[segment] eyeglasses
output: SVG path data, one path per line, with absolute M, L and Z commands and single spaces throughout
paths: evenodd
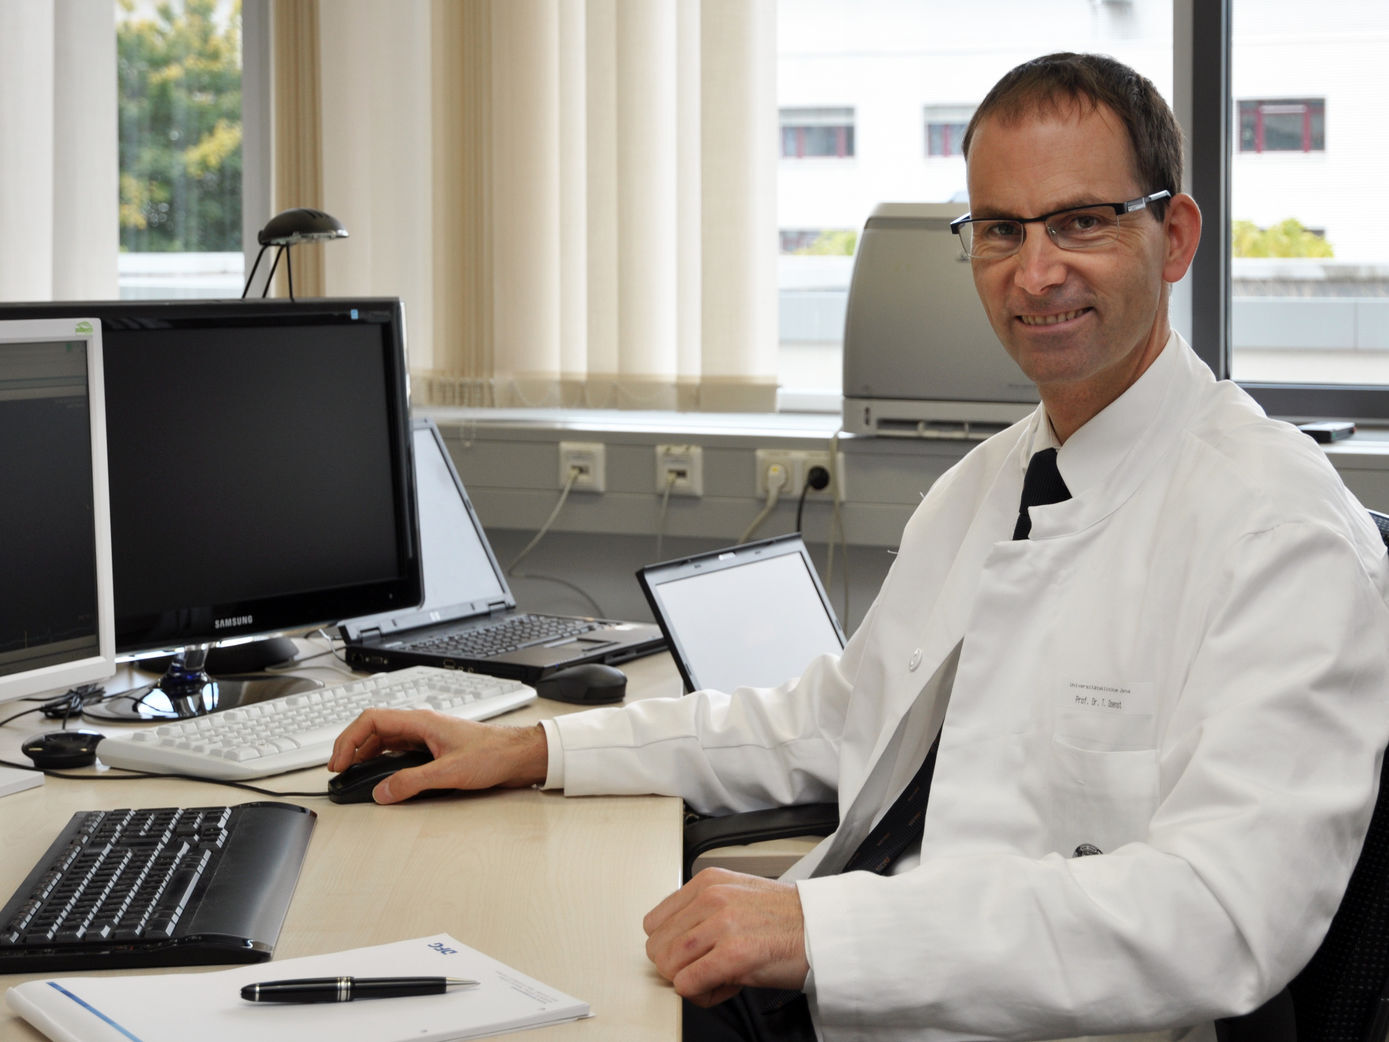
M 1099 249 L 1110 245 L 1116 240 L 1121 216 L 1145 209 L 1151 204 L 1171 196 L 1171 191 L 1163 190 L 1125 202 L 1093 204 L 1066 208 L 1033 218 L 1017 218 L 977 219 L 967 214 L 950 222 L 951 231 L 958 235 L 965 255 L 973 259 L 998 260 L 1012 256 L 1022 248 L 1028 223 L 1043 223 L 1053 243 L 1061 249 L 1079 251 Z

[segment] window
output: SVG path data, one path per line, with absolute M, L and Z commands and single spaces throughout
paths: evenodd
M 925 115 L 926 155 L 936 157 L 962 156 L 963 138 L 973 111 L 973 107 L 926 106 Z
M 845 158 L 854 156 L 854 111 L 850 108 L 798 108 L 781 110 L 781 157 L 795 159 L 820 157 Z
M 1320 152 L 1325 150 L 1325 99 L 1247 100 L 1239 101 L 1239 151 L 1244 152 Z
M 1224 99 L 1210 93 L 1192 98 L 1196 109 L 1223 104 L 1232 117 L 1228 199 L 1224 213 L 1217 211 L 1218 192 L 1197 193 L 1208 225 L 1229 235 L 1228 346 L 1218 343 L 1221 330 L 1200 337 L 1217 340 L 1214 364 L 1246 386 L 1271 413 L 1292 418 L 1389 417 L 1389 242 L 1376 222 L 1366 222 L 1365 200 L 1376 195 L 1386 157 L 1382 132 L 1383 99 L 1389 92 L 1389 68 L 1383 60 L 1389 33 L 1389 7 L 1378 0 L 1338 0 L 1333 11 L 1312 19 L 1297 0 L 1222 0 L 1228 15 L 1228 84 Z M 1193 156 L 1201 157 L 1221 144 L 1193 137 Z M 1219 49 L 1193 55 L 1193 66 L 1222 60 Z M 1208 32 L 1196 31 L 1197 47 L 1212 46 Z M 1327 111 L 1334 113 L 1335 134 L 1326 134 Z
M 153 5 L 117 0 L 117 74 L 119 83 L 120 241 L 119 273 L 122 297 L 238 297 L 242 288 L 242 65 L 240 4 L 216 0 L 179 0 Z
M 877 204 L 885 202 L 953 202 L 963 214 L 968 208 L 961 140 L 971 114 L 994 82 L 1014 65 L 1052 51 L 1084 49 L 1109 53 L 1145 72 L 1170 99 L 1173 79 L 1171 3 L 1076 3 L 1073 18 L 1057 18 L 1055 6 L 1020 0 L 963 4 L 937 0 L 857 0 L 853 4 L 814 0 L 779 0 L 777 10 L 777 85 L 783 162 L 778 167 L 777 210 L 782 249 L 778 259 L 779 326 L 778 369 L 782 403 L 834 412 L 841 408 L 842 346 L 846 299 L 853 268 L 853 244 Z M 817 156 L 852 156 L 853 162 L 791 162 L 791 158 Z M 827 97 L 843 107 L 824 108 Z

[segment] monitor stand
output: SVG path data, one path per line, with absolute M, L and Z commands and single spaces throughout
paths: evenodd
M 83 716 L 89 719 L 120 721 L 166 721 L 192 718 L 221 710 L 282 697 L 322 686 L 319 682 L 300 676 L 263 674 L 211 677 L 205 669 L 211 646 L 201 645 L 186 649 L 173 657 L 161 677 L 153 684 L 118 693 L 83 707 Z
M 272 637 L 209 647 L 203 669 L 213 678 L 262 672 L 273 667 L 289 665 L 300 654 L 293 639 L 286 637 Z M 133 663 L 136 668 L 145 672 L 164 673 L 173 665 L 176 656 L 157 655 L 140 659 Z

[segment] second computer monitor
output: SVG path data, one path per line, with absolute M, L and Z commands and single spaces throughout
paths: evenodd
M 111 569 L 100 327 L 93 318 L 0 322 L 0 521 L 0 575 L 4 576 L 0 608 L 0 702 L 104 678 L 115 672 Z

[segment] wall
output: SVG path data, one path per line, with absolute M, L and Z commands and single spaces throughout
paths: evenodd
M 514 560 L 554 509 L 560 497 L 559 443 L 566 440 L 604 444 L 606 492 L 571 492 L 550 531 L 518 566 L 512 588 L 522 606 L 650 620 L 651 616 L 634 575 L 639 566 L 735 543 L 765 503 L 756 491 L 758 449 L 827 452 L 839 423 L 836 416 L 736 416 L 602 412 L 550 413 L 430 409 L 422 412 L 436 419 L 504 568 Z M 817 494 L 807 498 L 802 530 L 847 631 L 856 628 L 887 572 L 900 532 L 924 491 L 974 444 L 965 441 L 843 437 L 838 441 L 845 501 L 840 511 L 847 550 L 836 544 L 831 574 L 828 543 L 833 521 L 831 504 Z M 1327 450 L 1349 487 L 1369 507 L 1389 510 L 1389 432 L 1366 431 Z M 663 518 L 656 478 L 655 446 L 672 443 L 701 445 L 704 494 L 699 498 L 671 497 Z M 796 497 L 787 495 L 753 537 L 771 536 L 795 529 Z

